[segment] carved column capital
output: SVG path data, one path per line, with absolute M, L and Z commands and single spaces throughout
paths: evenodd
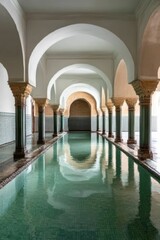
M 43 107 L 47 106 L 48 102 L 48 99 L 46 98 L 36 98 L 34 99 L 38 106 L 43 106 Z
M 106 104 L 107 108 L 109 112 L 112 112 L 112 110 L 114 106 L 113 102 L 112 101 L 108 101 Z
M 102 114 L 105 114 L 106 112 L 106 107 L 104 106 L 100 109 L 102 110 Z
M 120 110 L 120 109 L 124 102 L 124 98 L 120 97 L 116 97 L 112 98 L 112 100 L 114 104 L 115 108 L 116 106 L 116 111 Z
M 128 106 L 129 110 L 134 110 L 134 108 L 136 104 L 138 99 L 136 98 L 126 98 L 126 102 Z
M 59 108 L 59 113 L 62 115 L 64 115 L 64 109 L 63 108 Z
M 58 114 L 59 110 L 59 105 L 57 104 L 52 104 L 51 106 L 54 114 Z
M 46 98 L 36 98 L 34 99 L 36 103 L 38 106 L 39 111 L 43 111 L 45 107 L 46 107 L 48 103 L 48 99 Z
M 97 109 L 98 116 L 102 116 L 102 111 L 99 107 L 99 109 Z
M 46 98 L 36 98 L 34 99 L 37 105 L 43 107 L 47 106 L 48 102 L 48 99 Z
M 150 104 L 150 100 L 151 96 L 156 89 L 159 82 L 158 78 L 157 80 L 135 80 L 131 83 L 134 88 L 135 91 L 138 96 L 139 96 L 141 106 L 142 105 L 148 105 Z
M 25 105 L 25 101 L 26 99 L 30 94 L 32 90 L 32 86 L 29 84 L 25 82 L 8 82 L 8 83 L 10 87 L 14 97 L 15 97 L 15 106 L 23 106 Z

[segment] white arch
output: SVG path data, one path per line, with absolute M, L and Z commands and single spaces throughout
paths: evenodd
M 128 79 L 131 81 L 134 79 L 134 63 L 131 55 L 128 49 L 122 40 L 119 38 L 114 34 L 108 30 L 101 27 L 89 24 L 74 24 L 64 27 L 63 27 L 53 32 L 52 32 L 42 39 L 37 45 L 32 52 L 29 61 L 29 67 L 28 71 L 29 79 L 29 83 L 33 85 L 34 86 L 36 86 L 36 74 L 37 66 L 41 58 L 46 51 L 46 50 L 59 41 L 74 36 L 78 34 L 83 34 L 97 37 L 97 36 L 101 39 L 108 42 L 112 43 L 113 46 L 117 54 L 117 59 L 119 59 L 123 58 L 127 64 L 127 67 L 129 75 Z
M 23 59 L 24 75 L 24 79 L 25 77 L 25 35 L 26 37 L 25 32 L 26 30 L 25 17 L 24 13 L 21 8 L 18 2 L 14 0 L 10 1 L 0 0 L 0 5 L 1 5 L 6 9 L 10 16 L 12 18 L 15 25 L 16 26 L 20 41 L 21 45 L 22 55 Z
M 72 93 L 79 92 L 85 92 L 90 94 L 95 99 L 97 108 L 98 110 L 100 107 L 100 96 L 98 90 L 91 86 L 87 84 L 81 83 L 76 83 L 78 84 L 73 84 L 71 85 L 63 91 L 60 97 L 60 107 L 64 109 L 66 108 L 66 103 L 68 98 Z
M 47 90 L 47 98 L 50 99 L 51 97 L 51 91 L 52 87 L 57 79 L 59 77 L 66 72 L 70 70 L 72 70 L 78 68 L 88 69 L 93 71 L 97 73 L 98 75 L 102 77 L 102 78 L 105 82 L 107 86 L 108 91 L 108 95 L 109 94 L 111 95 L 107 97 L 111 97 L 112 95 L 112 88 L 109 78 L 99 69 L 89 64 L 72 64 L 74 65 L 70 65 L 66 67 L 65 67 L 57 72 L 51 79 L 48 85 Z

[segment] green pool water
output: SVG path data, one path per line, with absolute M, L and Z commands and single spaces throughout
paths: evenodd
M 16 240 L 85 240 L 123 240 L 127 239 L 138 240 L 149 240 L 160 239 L 160 186 L 159 182 L 152 178 L 146 170 L 134 163 L 133 159 L 127 156 L 114 146 L 95 133 L 71 133 L 64 136 L 24 171 L 4 187 L 0 191 L 0 240 L 5 240 L 9 239 Z

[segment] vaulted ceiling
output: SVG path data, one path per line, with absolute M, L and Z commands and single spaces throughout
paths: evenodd
M 73 13 L 77 12 L 82 13 L 111 13 L 126 13 L 130 14 L 135 12 L 138 6 L 142 1 L 140 0 L 44 0 L 18 0 L 19 3 L 26 13 Z M 144 3 L 145 0 L 143 0 Z

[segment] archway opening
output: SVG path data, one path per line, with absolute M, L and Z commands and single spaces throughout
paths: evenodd
M 83 99 L 76 99 L 71 105 L 70 110 L 69 119 L 68 123 L 69 131 L 91 131 L 91 107 L 88 102 Z

